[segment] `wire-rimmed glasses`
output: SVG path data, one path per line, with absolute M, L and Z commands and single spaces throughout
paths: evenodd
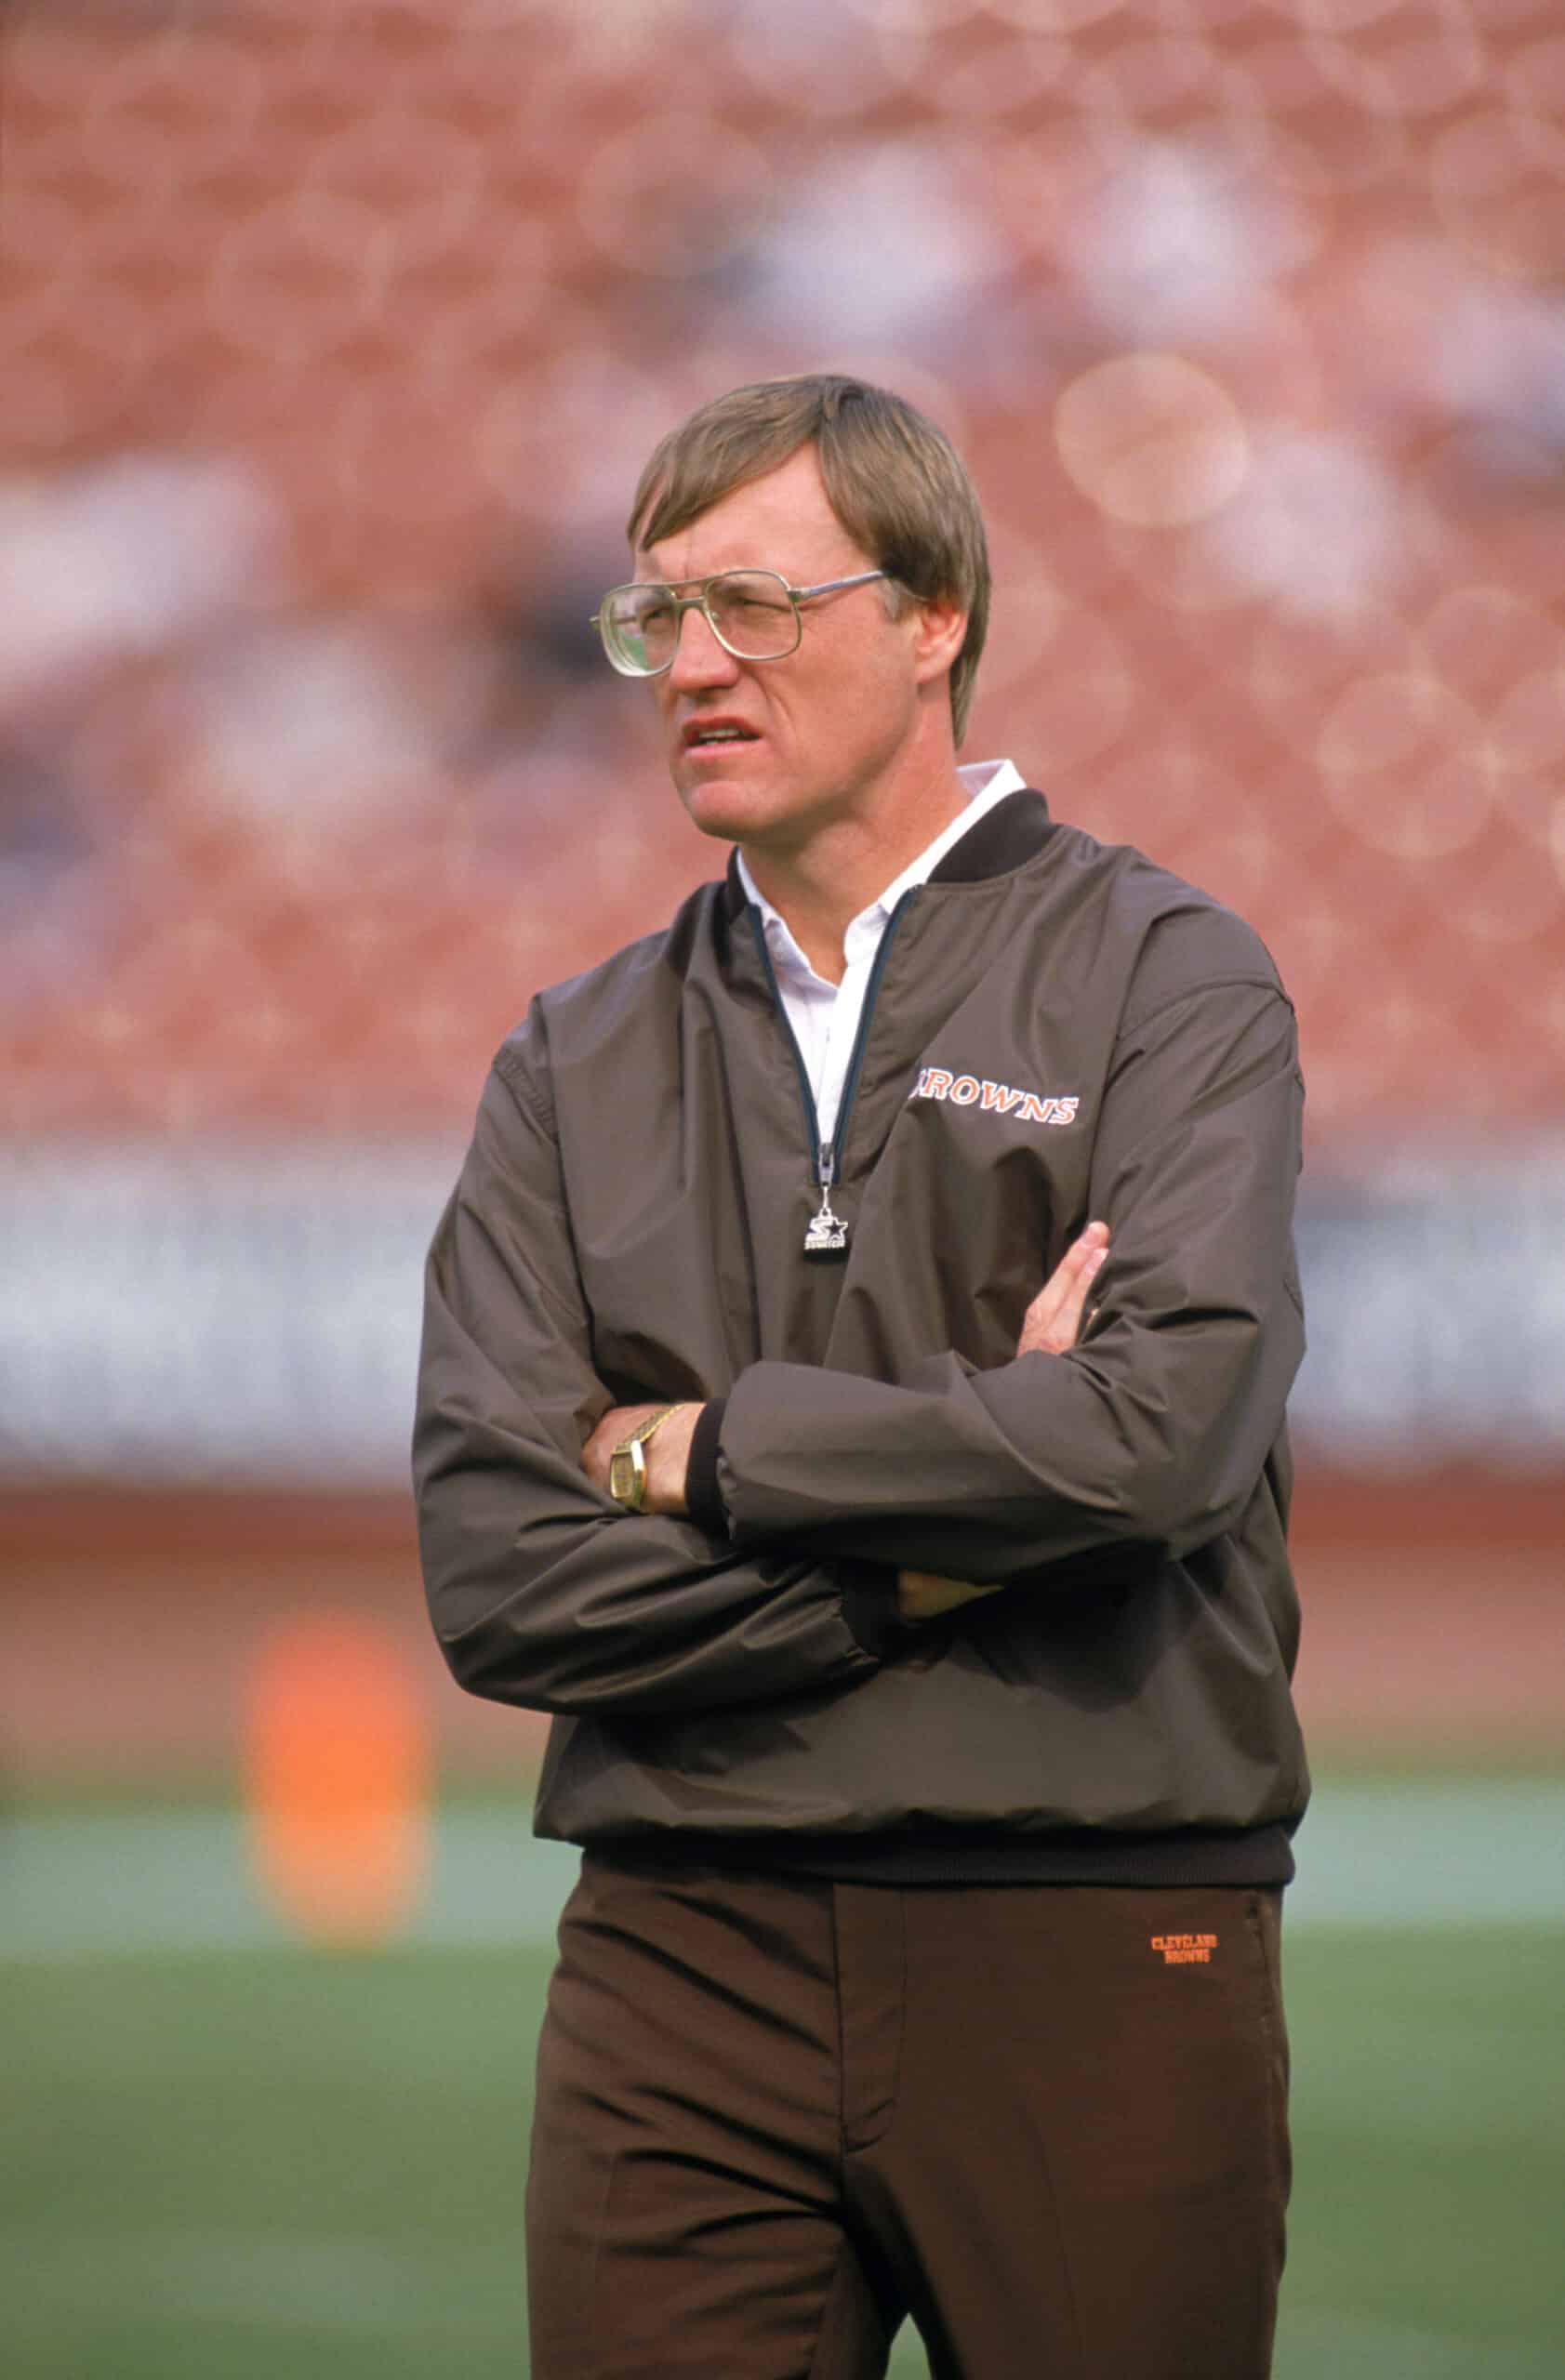
M 662 674 L 674 663 L 684 612 L 699 609 L 721 645 L 736 658 L 752 661 L 781 659 L 796 650 L 802 638 L 801 605 L 818 597 L 887 577 L 887 571 L 877 569 L 802 588 L 792 587 L 778 574 L 763 568 L 724 571 L 693 583 L 696 591 L 682 595 L 674 583 L 633 582 L 609 590 L 590 624 L 598 627 L 608 660 L 620 674 L 640 679 Z

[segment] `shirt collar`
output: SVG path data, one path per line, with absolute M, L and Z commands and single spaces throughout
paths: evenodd
M 926 881 L 948 853 L 999 801 L 1026 787 L 1014 762 L 1007 759 L 964 765 L 956 772 L 966 800 L 963 808 L 847 927 L 843 952 L 850 964 L 868 937 L 876 941 L 903 893 Z M 737 871 L 746 898 L 759 908 L 774 964 L 791 974 L 824 984 L 827 980 L 817 975 L 779 911 L 759 892 L 741 851 L 736 853 Z

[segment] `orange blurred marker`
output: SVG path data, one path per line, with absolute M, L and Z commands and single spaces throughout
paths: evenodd
M 410 1923 L 423 1893 L 428 1866 L 430 1728 L 420 1695 L 389 1631 L 365 1619 L 336 1614 L 290 1621 L 276 1630 L 256 1658 L 250 1684 L 245 1737 L 245 1785 L 251 1858 L 259 1887 L 285 1920 L 313 1941 L 342 1947 L 376 1946 Z

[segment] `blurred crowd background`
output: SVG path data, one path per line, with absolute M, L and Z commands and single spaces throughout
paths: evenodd
M 1565 27 L 1557 0 L 12 0 L 0 33 L 0 1476 L 9 1646 L 0 1741 L 22 1787 L 230 1763 L 255 1650 L 276 1614 L 375 1613 L 418 1668 L 450 1759 L 519 1772 L 534 1731 L 459 1702 L 424 1650 L 404 1483 L 421 1257 L 493 1049 L 536 989 L 653 927 L 716 865 L 667 791 L 638 692 L 611 678 L 586 622 L 623 566 L 627 497 L 651 443 L 697 401 L 743 380 L 829 364 L 888 381 L 923 404 L 971 458 L 992 526 L 996 619 L 964 758 L 1009 753 L 1072 821 L 1146 850 L 1236 905 L 1267 937 L 1299 1008 L 1309 1093 L 1309 1171 L 1301 1227 L 1313 1347 L 1298 1394 L 1306 1704 L 1324 1740 L 1558 1747 L 1565 1689 L 1556 1597 L 1565 1504 Z

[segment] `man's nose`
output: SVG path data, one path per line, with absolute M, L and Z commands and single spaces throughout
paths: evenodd
M 681 617 L 675 654 L 668 674 L 670 686 L 689 692 L 705 685 L 734 682 L 738 673 L 736 658 L 723 647 L 699 606 L 692 606 Z

